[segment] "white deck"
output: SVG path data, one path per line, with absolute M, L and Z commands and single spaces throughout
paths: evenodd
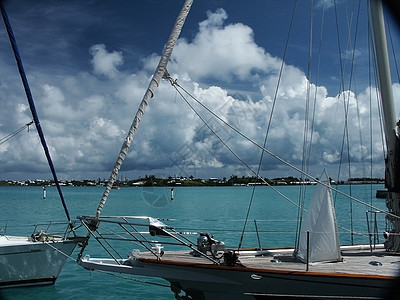
M 368 250 L 363 250 L 352 249 L 348 250 L 342 250 L 343 262 L 319 263 L 309 264 L 308 272 L 317 272 L 343 274 L 348 274 L 388 276 L 396 276 L 400 274 L 400 256 L 387 252 L 382 249 L 375 250 L 372 252 Z M 286 271 L 306 271 L 306 264 L 293 259 L 291 254 L 292 250 L 285 250 L 281 251 L 277 250 L 269 255 L 260 256 L 246 255 L 244 251 L 239 257 L 239 261 L 244 267 L 258 269 Z M 190 255 L 189 251 L 185 251 L 178 252 L 170 251 L 164 253 L 161 259 L 164 263 L 195 264 L 204 264 L 213 265 L 211 261 L 202 257 L 195 257 Z M 151 260 L 155 258 L 151 253 L 140 253 L 140 258 Z M 378 262 L 382 265 L 375 265 L 371 262 Z
M 371 252 L 367 249 L 342 249 L 343 261 L 331 263 L 320 263 L 310 264 L 307 272 L 306 264 L 294 259 L 289 249 L 266 251 L 270 253 L 262 256 L 240 254 L 239 263 L 235 266 L 229 266 L 222 264 L 216 264 L 204 257 L 196 257 L 191 255 L 189 251 L 166 251 L 159 261 L 152 253 L 135 253 L 135 257 L 119 260 L 84 257 L 79 263 L 87 269 L 163 278 L 179 289 L 183 290 L 196 299 L 249 299 L 249 295 L 284 297 L 307 297 L 319 299 L 335 298 L 354 299 L 383 299 L 384 295 L 393 285 L 400 269 L 400 256 L 385 252 L 382 248 Z M 370 262 L 379 262 L 374 264 Z
M 230 268 L 238 268 L 243 267 L 260 271 L 299 272 L 324 273 L 330 275 L 348 274 L 354 276 L 384 276 L 395 277 L 400 274 L 400 255 L 393 254 L 380 249 L 372 251 L 364 249 L 354 249 L 342 250 L 343 262 L 337 262 L 315 263 L 309 264 L 308 271 L 306 270 L 307 264 L 294 259 L 291 255 L 292 251 L 288 249 L 279 250 L 267 251 L 271 253 L 261 256 L 249 255 L 244 252 L 239 256 L 240 265 Z M 159 262 L 165 264 L 188 266 L 207 266 L 226 267 L 215 264 L 211 261 L 203 257 L 196 257 L 191 255 L 189 251 L 166 251 Z M 107 266 L 114 268 L 128 269 L 135 259 L 122 259 L 117 262 L 112 259 L 91 258 L 88 256 L 83 259 L 82 265 L 92 269 L 101 269 Z M 157 263 L 157 258 L 152 254 L 148 252 L 141 252 L 137 257 L 137 262 L 143 261 Z

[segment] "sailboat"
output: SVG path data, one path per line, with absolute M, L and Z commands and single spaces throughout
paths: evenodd
M 4 288 L 39 285 L 49 285 L 54 284 L 61 272 L 63 267 L 67 260 L 71 255 L 79 241 L 83 241 L 75 233 L 74 223 L 69 216 L 55 170 L 44 136 L 36 110 L 22 63 L 15 38 L 6 12 L 3 6 L 2 2 L 0 2 L 1 13 L 7 30 L 14 53 L 33 117 L 33 121 L 35 124 L 58 191 L 68 220 L 68 224 L 63 223 L 43 224 L 41 226 L 45 226 L 46 230 L 39 229 L 35 226 L 35 232 L 26 236 L 20 236 L 8 235 L 4 230 L 0 236 L 0 288 Z
M 399 152 L 390 75 L 386 45 L 382 3 L 377 0 L 369 1 L 373 18 L 377 64 L 379 71 L 379 83 L 384 119 L 387 151 L 386 166 L 386 185 L 388 192 L 386 217 L 391 223 L 391 228 L 386 234 L 387 241 L 383 244 L 368 243 L 364 244 L 340 245 L 332 192 L 343 193 L 331 186 L 330 178 L 325 172 L 319 179 L 293 166 L 295 170 L 318 183 L 308 209 L 306 218 L 300 227 L 298 244 L 291 248 L 242 248 L 226 249 L 226 244 L 205 233 L 200 233 L 195 242 L 161 219 L 147 216 L 101 216 L 102 209 L 131 143 L 143 114 L 162 77 L 169 79 L 174 86 L 178 83 L 169 76 L 166 65 L 191 5 L 192 0 L 186 0 L 165 48 L 159 64 L 147 90 L 121 150 L 95 215 L 78 217 L 88 231 L 88 238 L 97 240 L 104 248 L 109 256 L 105 258 L 95 258 L 85 253 L 86 243 L 78 256 L 78 264 L 87 269 L 126 274 L 161 278 L 167 281 L 176 299 L 361 299 L 384 299 L 396 284 L 396 279 L 399 274 L 400 230 L 399 192 L 398 161 Z M 269 151 L 265 146 L 249 141 L 284 164 L 285 161 Z M 128 255 L 116 249 L 124 243 L 131 247 Z M 184 250 L 166 250 L 167 246 L 175 247 L 182 246 Z M 379 211 L 375 206 L 364 204 L 369 208 Z

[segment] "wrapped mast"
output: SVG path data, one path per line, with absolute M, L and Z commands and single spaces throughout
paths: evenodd
M 127 136 L 124 141 L 117 159 L 103 194 L 96 212 L 96 219 L 98 219 L 105 204 L 113 184 L 114 184 L 120 168 L 126 156 L 135 133 L 141 120 L 143 114 L 150 100 L 154 95 L 159 83 L 166 71 L 166 67 L 174 47 L 182 29 L 184 23 L 191 7 L 193 0 L 185 0 L 185 2 L 176 21 L 172 31 L 166 44 L 162 55 L 158 65 L 140 104 Z

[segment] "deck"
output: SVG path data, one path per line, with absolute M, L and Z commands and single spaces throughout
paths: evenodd
M 239 263 L 244 267 L 248 269 L 253 269 L 270 270 L 286 272 L 311 272 L 335 274 L 341 274 L 375 276 L 398 276 L 400 273 L 400 255 L 391 253 L 381 249 L 371 251 L 366 249 L 349 248 L 351 249 L 341 250 L 343 259 L 341 262 L 310 263 L 306 271 L 307 265 L 300 261 L 293 259 L 291 250 L 286 249 L 280 250 L 268 251 L 262 256 L 242 252 L 239 256 Z M 214 265 L 213 262 L 203 257 L 196 257 L 191 255 L 189 251 L 166 251 L 161 258 L 161 262 L 165 264 L 192 265 Z M 142 253 L 141 251 L 139 260 L 148 261 L 156 260 L 154 255 L 150 253 Z

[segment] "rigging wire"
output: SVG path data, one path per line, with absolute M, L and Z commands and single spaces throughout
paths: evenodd
M 350 94 L 347 94 L 347 98 L 344 98 L 344 104 L 345 118 L 346 122 L 345 124 L 343 137 L 342 148 L 343 148 L 346 143 L 347 146 L 347 151 L 348 159 L 350 156 L 350 148 L 348 128 L 349 115 L 348 115 L 350 103 Z M 339 95 L 346 96 L 343 92 L 344 92 L 344 62 L 340 58 L 341 78 L 341 82 Z M 270 154 L 274 157 L 288 165 L 290 165 L 277 156 L 265 149 L 266 142 L 268 135 L 268 130 L 264 142 L 264 146 L 262 147 L 254 142 L 252 140 L 251 142 L 261 148 L 265 151 Z M 344 195 L 350 199 L 367 206 L 368 207 L 372 207 L 371 203 L 369 205 L 364 202 L 354 198 L 351 195 L 349 196 L 339 192 L 338 190 L 332 189 L 340 194 Z M 339 53 L 341 53 L 341 48 L 340 44 L 339 35 L 338 22 L 336 22 L 337 30 L 338 45 L 339 49 Z M 226 143 L 221 140 L 226 147 L 240 160 L 243 162 L 240 158 Z M 351 87 L 353 81 L 352 80 L 354 65 L 351 65 L 351 73 L 350 82 L 349 86 Z M 259 172 L 261 165 L 263 154 L 262 154 L 258 170 L 255 174 L 259 177 Z M 349 42 L 350 40 L 350 36 L 351 28 L 350 24 L 353 22 L 349 22 L 348 24 Z M 293 168 L 299 171 L 303 175 L 308 175 L 305 170 L 298 170 L 297 168 Z M 336 5 L 336 1 L 335 3 L 336 21 L 338 17 Z M 357 113 L 358 117 L 358 121 L 360 124 L 360 114 L 358 109 Z M 349 164 L 349 178 L 351 178 L 351 167 Z M 354 48 L 352 52 L 354 57 L 356 43 L 354 42 Z M 209 129 L 215 134 L 215 132 L 210 126 L 206 124 Z M 272 110 L 274 109 L 276 99 L 274 99 Z M 251 203 L 252 199 L 251 198 L 249 207 L 248 212 L 250 211 Z M 244 227 L 245 230 L 248 215 L 247 213 L 246 221 Z M 309 137 L 305 136 L 305 141 L 307 141 Z M 176 80 L 173 84 L 176 89 Z M 234 129 L 237 132 L 246 138 L 244 135 Z M 360 139 L 362 140 L 361 132 L 360 134 Z M 239 249 L 241 246 L 241 240 L 239 245 Z M 196 113 L 200 118 L 200 116 L 196 111 Z M 338 176 L 340 176 L 340 172 L 339 170 Z M 349 231 L 353 232 L 353 228 Z M 222 119 L 221 121 L 227 124 Z M 359 6 L 360 8 L 360 2 L 358 2 Z M 204 123 L 205 121 L 203 118 L 202 120 Z M 269 125 L 271 121 L 271 117 L 269 123 Z M 316 179 L 314 178 L 310 176 L 310 178 Z M 352 20 L 353 15 L 350 19 Z M 194 108 L 191 106 L 192 110 Z M 342 149 L 342 154 L 344 152 Z M 350 159 L 347 160 L 350 162 Z M 307 127 L 307 123 L 305 126 Z M 358 14 L 357 17 L 358 20 Z M 312 137 L 312 131 L 311 134 Z M 352 203 L 352 201 L 349 202 Z
M 17 130 L 9 134 L 4 137 L 0 138 L 0 145 L 4 144 L 6 142 L 21 132 L 27 128 L 28 128 L 28 133 L 30 127 L 28 127 L 34 123 L 33 119 L 32 121 L 26 124 Z
M 145 280 L 141 280 L 136 278 L 133 278 L 121 275 L 120 273 L 116 274 L 111 272 L 99 270 L 98 270 L 95 269 L 90 271 L 96 271 L 96 272 L 108 275 L 126 280 L 144 284 L 142 283 L 156 286 L 163 287 L 170 289 L 171 287 L 170 285 L 159 283 L 149 281 Z
M 356 109 L 357 114 L 359 137 L 360 145 L 359 143 L 360 157 L 362 170 L 363 178 L 367 178 L 367 166 L 366 155 L 368 154 L 364 149 L 364 142 L 362 132 L 362 122 L 360 112 L 360 104 L 359 97 L 356 97 L 356 103 L 357 111 Z M 356 27 L 355 32 L 353 53 L 352 64 L 352 77 L 353 75 L 353 71 L 355 63 L 355 57 L 357 42 L 358 33 L 358 29 L 360 25 L 361 1 L 359 1 L 356 20 Z M 372 190 L 372 186 L 370 184 L 369 193 L 367 187 L 364 188 L 365 198 L 370 200 L 371 205 L 372 203 L 373 192 Z M 370 125 L 369 123 L 370 129 L 370 136 L 369 134 L 371 154 L 372 154 L 372 118 L 371 120 L 372 112 L 372 107 L 370 107 Z M 369 167 L 370 171 L 369 178 L 373 178 L 372 169 L 372 161 L 371 159 Z M 368 54 L 370 54 L 370 41 L 368 38 L 367 43 Z M 357 91 L 357 87 L 355 86 L 354 90 Z M 368 9 L 368 3 L 365 8 Z M 356 82 L 354 79 L 354 83 L 356 86 Z M 369 59 L 372 56 L 368 55 Z
M 340 82 L 338 94 L 337 99 L 338 97 L 338 101 L 342 95 L 342 91 L 344 90 L 344 69 L 343 62 L 341 56 L 341 45 L 339 31 L 339 24 L 338 17 L 337 4 L 335 0 L 334 2 L 335 15 L 336 33 L 337 43 L 338 47 L 339 59 L 338 58 L 340 69 Z M 338 169 L 337 178 L 337 182 L 339 181 L 340 177 L 341 169 L 341 165 L 343 149 L 343 141 L 342 143 L 342 147 L 340 153 L 340 161 Z M 336 200 L 336 193 L 335 195 L 335 202 Z
M 349 134 L 349 112 L 351 93 L 350 89 L 351 85 L 351 81 L 350 79 L 349 87 L 346 93 L 344 82 L 342 88 L 343 88 L 342 95 L 343 93 L 344 124 L 342 142 L 341 155 L 340 164 L 342 164 L 344 155 L 345 155 L 344 148 L 346 148 L 347 160 L 348 165 L 347 169 L 349 181 L 351 177 L 350 149 Z M 353 208 L 352 203 L 353 202 L 349 201 L 350 226 L 351 230 L 350 231 L 350 236 L 351 244 L 353 244 L 353 218 L 352 220 Z M 347 25 L 347 44 L 346 49 L 349 49 L 351 44 L 351 33 L 352 15 Z M 350 195 L 352 195 L 352 186 L 350 180 L 349 191 Z M 352 77 L 352 68 L 351 66 L 350 77 Z M 344 59 L 346 64 L 347 59 L 346 55 Z
M 170 77 L 168 77 L 172 86 L 174 87 L 176 91 L 205 125 L 221 142 L 243 165 L 252 173 L 265 184 L 271 188 L 277 193 L 285 199 L 294 205 L 299 208 L 298 204 L 293 201 L 278 190 L 272 186 L 263 178 L 234 151 L 218 134 L 189 102 L 186 98 L 181 92 L 178 87 L 183 90 L 186 94 L 200 105 L 220 121 L 250 142 L 258 147 L 265 153 L 265 147 L 260 146 L 248 137 L 243 134 L 238 130 L 226 122 L 220 117 L 218 116 L 208 108 L 181 86 L 178 84 L 177 80 L 174 80 Z M 245 220 L 249 219 L 247 215 Z M 267 153 L 271 154 L 268 150 Z
M 177 80 L 173 80 L 169 76 L 169 79 L 173 87 L 177 86 L 182 89 L 185 93 L 197 103 L 221 122 L 232 130 L 255 146 L 262 150 L 285 165 L 294 170 L 320 184 L 330 189 L 334 192 L 363 205 L 374 210 L 381 211 L 381 209 L 369 204 L 346 193 L 336 188 L 334 188 L 310 174 L 308 174 L 299 168 L 293 165 L 271 151 L 256 142 L 245 135 L 240 131 L 236 128 L 220 117 L 209 108 L 203 104 L 186 90 L 181 86 L 177 82 Z M 400 219 L 400 216 L 390 213 L 385 211 L 384 214 L 391 217 L 396 219 Z M 299 206 L 286 197 L 284 198 L 288 200 L 293 204 L 298 207 Z M 269 187 L 274 188 L 261 178 Z M 179 91 L 178 92 L 185 101 L 187 101 Z M 201 118 L 203 121 L 204 123 L 204 118 Z M 254 172 L 251 168 L 250 171 Z
M 359 23 L 360 15 L 361 1 L 358 2 L 357 16 L 356 16 L 354 40 L 353 47 L 351 63 L 351 76 L 349 84 L 349 91 L 352 84 L 356 85 L 356 80 L 352 81 L 355 73 L 354 70 L 354 65 L 357 42 Z M 360 152 L 360 157 L 363 177 L 366 177 L 365 171 L 366 172 L 363 150 L 364 147 L 362 135 L 361 126 L 360 107 L 358 97 L 356 97 L 356 109 L 358 125 L 358 129 L 360 144 L 359 142 Z M 351 201 L 351 228 L 353 232 L 353 206 Z M 349 158 L 349 170 L 351 170 L 350 165 L 351 162 Z M 357 91 L 357 87 L 355 86 L 354 90 Z M 352 238 L 351 242 L 353 243 L 353 233 Z
M 373 178 L 373 153 L 372 149 L 373 143 L 373 134 L 372 127 L 373 129 L 372 108 L 372 77 L 371 79 L 372 71 L 372 66 L 371 61 L 372 57 L 371 52 L 371 35 L 369 17 L 368 19 L 368 24 L 367 28 L 368 32 L 367 38 L 368 48 L 368 75 L 369 97 L 369 126 L 370 146 L 369 144 L 370 150 L 370 178 Z M 372 204 L 372 184 L 371 187 L 371 191 L 370 204 Z M 367 4 L 367 10 L 367 11 L 371 11 L 368 8 L 369 8 L 369 4 Z
M 310 130 L 310 116 L 309 118 L 310 110 L 310 104 L 311 82 L 311 65 L 312 59 L 313 37 L 313 1 L 310 1 L 309 44 L 308 60 L 307 69 L 307 83 L 305 103 L 304 127 L 303 132 L 302 164 L 301 168 L 304 172 L 308 173 L 309 168 L 308 167 L 310 159 L 311 149 L 310 150 L 311 144 L 308 139 L 311 139 L 312 133 Z M 295 239 L 295 246 L 297 250 L 300 242 L 300 235 L 303 217 L 303 211 L 299 209 L 298 214 L 298 221 Z M 300 189 L 299 200 L 299 206 L 304 208 L 305 204 L 306 192 L 307 188 L 306 185 L 302 185 Z M 306 180 L 302 174 L 301 177 L 301 181 L 303 182 Z
M 355 47 L 356 42 L 352 43 L 351 36 L 351 30 L 353 22 L 353 12 L 350 17 L 347 17 L 347 44 L 346 49 L 351 49 L 352 44 L 354 48 L 351 51 L 352 55 L 350 70 L 349 86 L 346 93 L 345 89 L 344 78 L 345 71 L 344 70 L 344 63 L 343 59 L 347 61 L 347 57 L 342 59 L 342 54 L 340 39 L 340 32 L 339 27 L 337 5 L 336 0 L 335 2 L 336 32 L 337 38 L 339 58 L 341 75 L 341 80 L 338 98 L 343 97 L 344 123 L 342 140 L 338 172 L 337 178 L 340 179 L 341 168 L 343 160 L 344 154 L 344 148 L 346 147 L 348 170 L 348 176 L 349 180 L 352 177 L 351 172 L 350 146 L 349 135 L 349 110 L 352 92 L 351 91 L 354 67 L 353 63 L 354 59 Z M 353 228 L 353 217 L 352 219 L 353 211 L 353 205 L 352 201 L 349 201 L 350 221 L 350 227 Z M 350 181 L 350 191 L 350 195 L 352 195 L 352 186 Z M 351 234 L 351 244 L 353 244 L 353 237 Z M 350 10 L 354 12 L 354 9 Z M 359 5 L 360 7 L 360 0 Z
M 274 112 L 282 75 L 286 56 L 288 48 L 290 35 L 293 27 L 293 23 L 296 9 L 297 5 L 297 1 L 295 1 L 293 8 L 287 37 L 283 56 L 277 83 L 276 87 L 272 106 L 268 123 L 263 145 L 264 149 L 266 146 L 268 137 L 271 126 L 272 121 L 272 117 Z M 244 221 L 242 233 L 239 241 L 238 248 L 239 249 L 241 248 L 243 241 L 244 235 L 248 221 L 251 208 L 254 197 L 255 190 L 256 186 L 253 186 L 252 194 L 249 203 L 246 215 L 245 221 Z M 264 155 L 264 151 L 261 151 L 261 153 L 257 171 L 257 178 L 259 175 Z
M 16 39 L 14 34 L 6 11 L 1 1 L 0 2 L 0 8 L 2 16 L 11 45 L 17 65 L 18 69 L 25 92 L 29 105 L 34 122 L 38 132 L 39 137 L 54 180 L 64 211 L 70 227 L 75 236 L 74 226 L 69 214 L 69 213 L 57 176 L 56 172 L 45 138 L 40 122 L 35 106 L 33 98 L 26 74 L 23 65 L 22 61 L 17 44 Z
M 355 57 L 357 36 L 359 20 L 361 2 L 358 0 L 358 6 L 356 19 L 355 26 L 354 41 L 351 40 L 351 29 L 353 21 L 353 14 L 352 14 L 350 23 L 348 27 L 348 48 L 351 48 L 352 44 L 352 55 L 350 61 L 350 74 L 348 90 L 347 95 L 346 120 L 346 130 L 345 134 L 346 138 L 348 171 L 348 175 L 349 179 L 352 178 L 351 167 L 351 159 L 349 133 L 348 120 L 349 122 L 349 110 L 351 98 L 351 88 L 355 82 L 353 79 L 354 77 L 354 61 Z M 359 103 L 357 97 L 355 97 L 356 104 L 357 118 L 359 126 L 360 150 L 362 169 L 364 174 L 365 169 L 364 164 L 362 152 L 362 137 L 360 129 L 361 127 L 360 117 L 359 110 Z M 353 202 L 349 201 L 350 226 L 351 230 L 351 244 L 354 244 L 353 227 L 354 229 L 353 210 Z M 351 181 L 349 186 L 350 190 L 350 194 L 352 194 L 352 186 Z

